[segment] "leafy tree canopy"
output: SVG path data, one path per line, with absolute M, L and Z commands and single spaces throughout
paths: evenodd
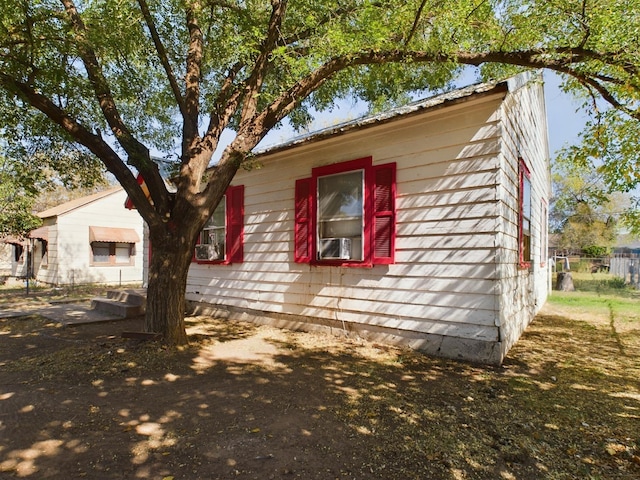
M 105 187 L 108 183 L 103 166 L 96 157 L 79 153 L 77 148 L 52 154 L 26 143 L 15 142 L 11 145 L 5 145 L 3 151 L 12 157 L 0 156 L 0 237 L 7 235 L 22 237 L 42 223 L 34 213 L 71 199 L 71 197 L 89 193 Z
M 148 293 L 147 322 L 166 318 L 179 325 L 183 298 L 163 298 L 162 291 L 184 289 L 191 252 L 197 234 L 221 198 L 238 168 L 250 160 L 252 148 L 286 117 L 295 126 L 304 126 L 315 110 L 329 109 L 338 98 L 359 98 L 376 110 L 406 100 L 409 91 L 448 89 L 466 65 L 478 68 L 484 78 L 501 78 L 520 69 L 551 69 L 565 76 L 568 90 L 584 92 L 585 97 L 603 99 L 614 111 L 607 119 L 607 129 L 637 128 L 640 87 L 640 0 L 252 0 L 38 0 L 0 0 L 0 129 L 14 153 L 27 149 L 31 159 L 44 152 L 62 160 L 72 155 L 74 166 L 85 167 L 97 157 L 124 187 L 148 225 L 154 248 Z M 175 162 L 177 192 L 168 192 L 156 163 L 151 160 L 151 150 Z M 204 173 L 218 147 L 222 151 L 216 167 L 203 183 Z M 220 134 L 230 128 L 237 134 L 227 146 L 219 145 Z M 142 173 L 149 191 L 149 199 L 138 184 L 130 167 Z M 618 179 L 614 165 L 605 156 L 603 169 Z M 165 336 L 178 344 L 186 338 L 178 330 Z M 623 175 L 619 180 L 628 188 L 638 180 Z M 628 165 L 638 171 L 638 161 L 629 157 Z
M 563 148 L 559 153 L 555 163 L 557 171 L 562 171 L 565 178 L 563 182 L 566 188 L 574 181 L 573 186 L 580 195 L 597 206 L 601 206 L 609 202 L 613 194 L 621 193 L 625 199 L 625 206 L 619 208 L 619 220 L 633 235 L 640 236 L 640 155 L 640 122 L 621 111 L 611 108 L 600 110 L 594 100 L 593 107 L 593 118 L 587 124 L 580 136 L 580 143 Z
M 13 165 L 4 158 L 0 156 L 0 238 L 7 236 L 12 236 L 21 237 L 41 224 L 41 220 L 36 216 L 32 214 L 32 209 L 34 201 L 34 193 L 29 187 L 25 188 L 25 177 L 14 170 Z
M 559 235 L 559 248 L 567 250 L 584 251 L 595 256 L 609 253 L 615 245 L 621 231 L 629 229 L 627 214 L 632 209 L 633 199 L 629 194 L 618 192 L 608 192 L 604 174 L 590 166 L 560 159 L 553 167 L 552 176 L 554 194 L 550 210 L 550 231 Z

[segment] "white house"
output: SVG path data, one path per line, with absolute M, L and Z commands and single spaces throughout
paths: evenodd
M 547 213 L 550 185 L 547 128 L 542 83 L 538 76 L 523 74 L 506 81 L 476 85 L 447 93 L 379 115 L 342 124 L 264 151 L 255 158 L 260 167 L 238 173 L 220 206 L 201 235 L 188 276 L 187 299 L 196 311 L 299 329 L 322 329 L 411 347 L 438 356 L 495 364 L 499 364 L 544 303 L 548 292 L 547 239 Z
M 21 278 L 25 278 L 28 276 L 33 276 L 34 267 L 38 268 L 42 261 L 43 255 L 46 264 L 46 259 L 47 237 L 48 229 L 40 227 L 29 232 L 26 237 L 6 236 L 0 238 L 0 275 L 5 280 L 12 277 Z
M 40 282 L 57 285 L 65 285 L 95 283 L 104 284 L 141 284 L 143 271 L 143 222 L 138 212 L 124 208 L 126 194 L 120 186 L 67 202 L 37 214 L 43 221 L 43 225 L 30 233 L 28 238 L 20 245 L 14 243 L 14 263 L 12 275 L 26 276 L 28 267 L 34 279 Z
M 11 243 L 5 243 L 5 238 L 0 238 L 0 286 L 6 278 L 11 275 L 13 250 Z

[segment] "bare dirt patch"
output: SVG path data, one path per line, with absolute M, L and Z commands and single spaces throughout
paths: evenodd
M 507 479 L 640 478 L 640 324 L 613 331 L 610 322 L 585 318 L 574 320 L 561 307 L 553 307 L 538 316 L 500 369 L 431 358 L 410 351 L 317 334 L 300 333 L 197 316 L 189 319 L 190 346 L 170 350 L 156 343 L 120 338 L 121 331 L 140 330 L 140 319 L 64 329 L 35 315 L 0 321 L 0 478 L 99 479 Z

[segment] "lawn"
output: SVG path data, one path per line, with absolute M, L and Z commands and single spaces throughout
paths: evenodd
M 564 307 L 565 311 L 577 317 L 591 316 L 594 321 L 609 323 L 619 323 L 640 325 L 640 291 L 625 285 L 620 279 L 604 273 L 578 273 L 573 272 L 572 276 L 576 292 L 565 292 L 553 291 L 548 299 L 548 303 L 553 306 Z

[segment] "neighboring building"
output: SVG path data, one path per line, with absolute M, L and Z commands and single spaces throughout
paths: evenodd
M 256 155 L 260 168 L 238 172 L 226 196 L 202 234 L 188 276 L 187 299 L 196 310 L 297 329 L 323 329 L 411 347 L 437 356 L 499 364 L 546 300 L 548 291 L 547 223 L 550 182 L 547 129 L 541 78 L 524 74 L 502 82 L 466 87 L 380 115 L 343 124 L 275 147 Z
M 4 239 L 0 238 L 0 285 L 3 284 L 5 279 L 11 275 L 12 262 L 13 248 L 10 243 L 5 243 Z
M 68 202 L 36 214 L 43 220 L 43 225 L 29 234 L 29 238 L 13 244 L 13 257 L 12 276 L 25 277 L 28 273 L 39 282 L 57 285 L 66 285 L 95 283 L 104 284 L 141 284 L 143 271 L 142 249 L 143 222 L 138 212 L 123 208 L 126 194 L 120 186 Z
M 619 237 L 614 250 L 614 254 L 619 255 L 631 256 L 635 255 L 636 256 L 640 255 L 640 240 L 636 237 L 626 234 Z
M 38 228 L 33 230 L 25 237 L 8 236 L 0 238 L 0 253 L 3 255 L 0 258 L 0 275 L 7 277 L 26 278 L 29 274 L 33 278 L 34 267 L 34 263 L 39 266 L 42 252 L 46 250 L 47 236 L 47 229 L 43 228 Z

